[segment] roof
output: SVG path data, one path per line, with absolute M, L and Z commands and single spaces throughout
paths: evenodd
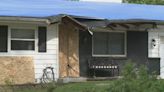
M 0 5 L 0 16 L 17 16 L 30 17 L 34 17 L 38 18 L 43 17 L 54 16 L 60 14 L 64 14 L 76 16 L 85 16 L 85 18 L 108 19 L 115 20 L 140 19 L 147 20 L 160 20 L 164 21 L 164 6 L 156 5 L 149 5 L 129 4 L 112 3 L 88 2 L 75 2 L 71 1 L 53 0 L 1 0 Z

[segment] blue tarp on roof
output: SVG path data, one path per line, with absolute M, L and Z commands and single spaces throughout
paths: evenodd
M 164 6 L 151 5 L 147 5 L 129 4 L 109 3 L 91 2 L 74 2 L 70 1 L 52 0 L 1 0 L 0 3 L 0 16 L 16 16 L 35 17 L 44 17 L 56 15 L 61 14 L 73 15 L 78 16 L 85 16 L 99 18 L 112 19 L 137 19 L 156 20 L 164 20 Z

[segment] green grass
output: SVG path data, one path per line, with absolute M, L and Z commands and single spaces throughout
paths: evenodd
M 58 88 L 54 91 L 59 92 L 67 92 L 65 91 L 70 92 L 104 92 L 108 89 L 110 82 L 109 81 L 105 82 L 106 81 L 102 81 L 100 82 L 93 82 L 79 83 L 73 83 L 61 86 L 62 87 L 56 87 Z
M 107 92 L 108 87 L 109 89 L 110 81 L 93 81 L 91 82 L 75 83 L 71 83 L 59 85 L 55 86 L 57 87 L 52 87 L 51 85 L 48 87 L 31 87 L 31 88 L 29 87 L 25 88 L 15 89 L 15 92 Z

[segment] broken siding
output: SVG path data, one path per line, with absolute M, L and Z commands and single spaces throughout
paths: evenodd
M 6 53 L 0 53 L 0 56 L 32 56 L 33 58 L 34 66 L 35 76 L 36 82 L 40 82 L 40 79 L 42 75 L 43 71 L 44 68 L 50 66 L 54 67 L 55 78 L 58 78 L 59 74 L 58 76 L 58 25 L 56 24 L 52 24 L 54 25 L 48 25 L 47 28 L 47 52 L 43 53 L 43 52 L 40 53 L 37 51 L 32 52 L 28 51 L 9 51 Z M 43 25 L 37 25 L 36 23 L 32 24 L 34 23 L 8 23 L 4 22 L 6 23 L 0 23 L 0 25 L 8 25 L 10 30 L 10 27 L 29 28 L 38 30 L 38 26 L 45 26 Z
M 150 58 L 159 57 L 159 33 L 156 31 L 157 32 L 151 31 L 147 34 L 149 35 L 148 38 L 148 44 L 149 44 L 148 48 L 148 52 L 149 54 L 148 55 Z M 156 42 L 155 41 L 156 46 L 153 46 L 152 42 L 153 38 L 155 40 Z
M 160 48 L 160 35 L 164 35 L 164 26 L 160 25 L 158 25 L 157 28 L 149 30 L 148 35 L 149 35 L 148 38 L 148 54 L 149 58 L 159 58 L 160 56 L 159 50 Z M 152 39 L 155 39 L 156 42 L 154 43 L 156 44 L 153 48 L 152 44 L 153 45 L 152 43 Z

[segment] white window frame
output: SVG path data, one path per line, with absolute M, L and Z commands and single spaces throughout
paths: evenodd
M 92 40 L 92 56 L 95 57 L 127 57 L 127 32 L 125 31 L 112 31 L 106 30 L 108 31 L 93 31 Z M 106 55 L 98 54 L 94 54 L 94 47 L 93 49 L 94 45 L 94 40 L 93 42 L 94 38 L 93 39 L 94 32 L 105 32 L 118 33 L 124 33 L 124 54 L 122 55 Z
M 38 51 L 38 31 L 37 33 L 38 28 L 30 27 L 10 27 L 9 25 L 8 32 L 8 52 L 17 53 L 15 52 L 24 53 L 30 53 L 28 54 L 33 53 L 39 52 Z M 11 50 L 11 41 L 13 40 L 17 40 L 30 41 L 34 41 L 35 46 L 34 49 L 35 50 Z M 35 34 L 33 35 L 35 35 L 34 39 L 23 39 L 11 38 L 11 30 L 14 29 L 28 29 L 36 31 L 34 32 Z

